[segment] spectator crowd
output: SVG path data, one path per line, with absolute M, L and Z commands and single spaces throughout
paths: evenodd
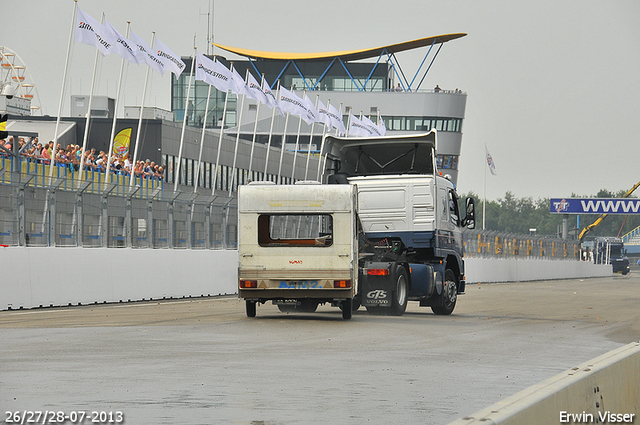
M 49 165 L 53 156 L 55 165 L 61 167 L 67 167 L 73 171 L 80 171 L 81 162 L 84 170 L 106 172 L 109 155 L 103 151 L 97 153 L 95 148 L 87 149 L 84 153 L 81 146 L 72 144 L 62 147 L 59 143 L 54 156 L 53 148 L 54 141 L 43 144 L 39 142 L 37 137 L 32 140 L 28 138 L 18 137 L 20 156 L 30 161 Z M 137 160 L 133 168 L 133 173 L 137 176 L 142 176 L 146 178 L 156 178 L 162 181 L 164 174 L 164 168 L 147 159 L 146 161 Z M 123 175 L 131 175 L 132 165 L 128 155 L 112 155 L 110 167 L 110 172 Z M 2 141 L 4 148 L 10 151 L 13 149 L 13 137 L 9 136 L 6 140 Z M 9 156 L 5 151 L 0 150 L 0 156 Z

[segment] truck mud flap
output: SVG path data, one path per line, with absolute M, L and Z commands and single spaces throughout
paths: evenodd
M 362 296 L 362 306 L 367 307 L 391 307 L 395 280 L 394 271 L 395 267 L 393 262 L 368 262 L 364 264 L 360 281 L 360 288 Z

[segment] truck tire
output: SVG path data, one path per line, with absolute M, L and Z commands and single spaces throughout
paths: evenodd
M 457 282 L 456 277 L 453 271 L 448 268 L 445 273 L 445 280 L 441 298 L 442 303 L 443 304 L 431 307 L 434 314 L 439 315 L 450 315 L 453 311 L 455 307 L 457 299 Z
M 343 301 L 342 300 L 340 307 L 342 311 L 342 316 L 344 320 L 349 320 L 352 318 L 353 308 L 353 299 L 347 299 Z
M 396 283 L 392 297 L 391 314 L 397 316 L 403 315 L 406 310 L 408 298 L 408 275 L 406 269 L 402 266 L 398 265 L 396 268 L 395 279 Z
M 246 316 L 252 318 L 256 316 L 256 302 L 252 301 L 246 300 Z

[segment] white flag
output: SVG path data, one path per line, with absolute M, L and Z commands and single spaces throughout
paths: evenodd
M 313 102 L 309 99 L 307 95 L 305 93 L 305 97 L 304 100 L 307 107 L 307 113 L 305 121 L 307 124 L 311 124 L 317 122 L 318 122 L 318 113 Z
M 232 82 L 233 86 L 232 86 L 231 90 L 238 95 L 243 94 L 248 96 L 248 90 L 246 84 L 244 80 L 235 69 L 231 69 L 232 78 Z
M 278 112 L 283 116 L 285 115 L 283 111 L 278 103 L 278 101 L 266 79 L 263 79 L 262 84 L 262 90 L 267 100 L 267 105 L 271 108 L 277 108 Z
M 349 136 L 367 137 L 371 135 L 365 124 L 359 119 L 352 114 L 350 114 Z
M 327 108 L 322 102 L 322 101 L 318 99 L 318 122 L 323 123 L 330 131 L 333 127 L 332 122 L 332 119 Z
M 366 127 L 369 133 L 369 135 L 374 136 L 380 136 L 382 135 L 377 125 L 370 120 L 370 119 L 363 115 L 362 122 Z
M 492 157 L 488 151 L 487 147 L 485 145 L 486 157 L 487 163 L 489 167 L 490 171 L 492 175 L 496 175 L 496 168 Z
M 339 134 L 346 134 L 346 128 L 344 124 L 341 112 L 337 110 L 334 106 L 330 104 L 328 108 L 328 114 L 331 118 L 333 127 L 339 130 Z
M 230 71 L 221 62 L 214 61 L 199 53 L 196 55 L 196 66 L 195 79 L 203 81 L 213 86 L 217 89 L 225 93 L 233 88 L 232 75 Z
M 246 85 L 247 87 L 247 96 L 263 104 L 268 105 L 268 101 L 265 94 L 262 90 L 261 86 L 255 79 L 251 73 L 248 73 L 248 80 Z
M 75 42 L 91 45 L 97 48 L 103 56 L 109 54 L 115 40 L 112 39 L 111 34 L 103 25 L 83 12 L 79 7 L 76 22 Z
M 186 66 L 184 62 L 163 43 L 158 39 L 156 40 L 154 48 L 156 55 L 164 64 L 166 69 L 170 71 L 175 74 L 176 78 L 179 77 Z
M 387 130 L 383 119 L 379 117 L 379 122 L 378 127 L 377 125 L 379 131 L 382 136 L 386 135 Z
M 123 36 L 111 25 L 109 21 L 105 19 L 105 28 L 110 31 L 115 42 L 111 50 L 118 55 L 132 63 L 138 64 L 140 62 L 136 55 L 138 50 L 137 45 L 128 40 Z
M 303 99 L 302 99 L 293 93 L 281 86 L 279 96 L 279 103 L 282 110 L 298 116 L 304 120 L 309 124 L 313 123 L 308 121 L 308 107 Z
M 140 63 L 145 63 L 149 66 L 157 71 L 161 75 L 163 75 L 165 71 L 165 66 L 163 62 L 155 55 L 147 43 L 140 37 L 131 30 L 130 39 L 138 48 L 136 55 Z

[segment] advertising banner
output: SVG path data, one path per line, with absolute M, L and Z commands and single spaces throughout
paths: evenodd
M 569 214 L 640 214 L 640 199 L 630 198 L 550 198 L 550 213 Z

